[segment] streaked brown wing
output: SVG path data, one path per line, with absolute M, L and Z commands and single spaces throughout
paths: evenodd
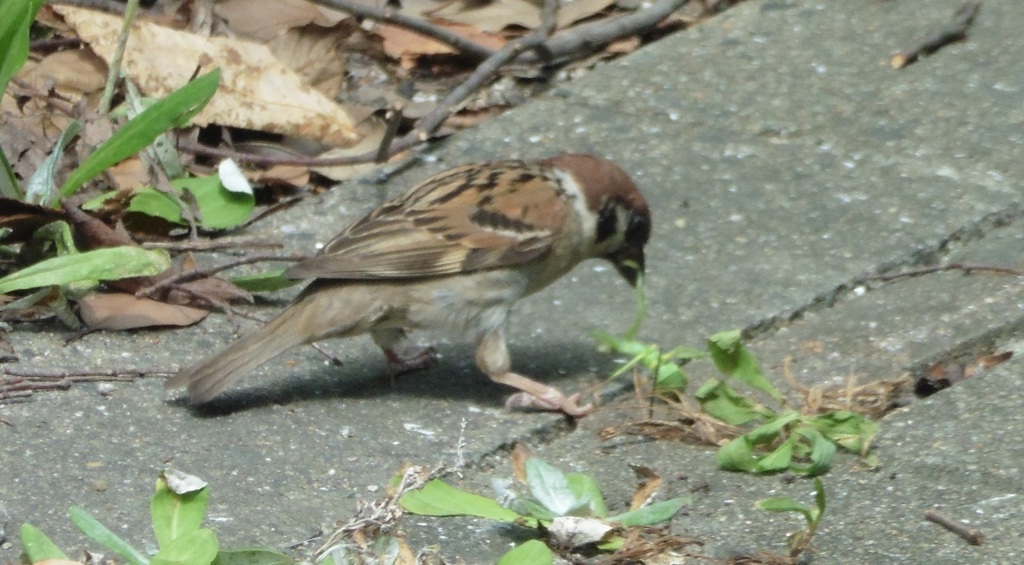
M 514 266 L 541 256 L 548 251 L 557 232 L 565 223 L 570 204 L 554 193 L 562 194 L 558 180 L 546 166 L 515 161 L 505 161 L 485 165 L 467 165 L 441 173 L 416 186 L 402 197 L 384 204 L 334 238 L 318 256 L 295 265 L 284 274 L 292 278 L 365 279 L 411 278 L 450 275 L 465 272 Z

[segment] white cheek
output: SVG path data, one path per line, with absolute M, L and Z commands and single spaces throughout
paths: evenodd
M 596 231 L 596 216 L 587 209 L 587 203 L 581 187 L 574 177 L 566 172 L 556 168 L 555 173 L 573 206 L 580 223 L 581 231 L 587 239 L 592 239 Z

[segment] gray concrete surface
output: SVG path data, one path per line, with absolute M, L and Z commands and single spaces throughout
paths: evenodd
M 944 360 L 997 349 L 1015 349 L 1022 338 L 1022 287 L 1018 278 L 948 273 L 884 284 L 862 282 L 865 273 L 925 262 L 959 260 L 1021 266 L 1024 157 L 1024 73 L 1020 64 L 1024 27 L 1016 0 L 986 1 L 968 39 L 899 72 L 887 67 L 888 55 L 952 16 L 960 0 L 868 2 L 746 1 L 726 14 L 632 54 L 430 151 L 437 158 L 380 187 L 368 184 L 348 186 L 265 221 L 254 230 L 306 251 L 381 200 L 436 170 L 471 160 L 589 151 L 613 158 L 632 174 L 656 207 L 648 286 L 651 312 L 642 337 L 665 345 L 696 344 L 713 332 L 740 326 L 755 331 L 754 348 L 771 377 L 780 379 L 782 358 L 796 354 L 795 376 L 807 384 L 888 378 Z M 695 503 L 673 522 L 673 531 L 702 539 L 707 553 L 722 557 L 765 549 L 780 551 L 796 520 L 756 511 L 752 501 L 782 494 L 810 500 L 810 483 L 785 477 L 750 477 L 717 471 L 712 451 L 684 445 L 643 441 L 601 444 L 595 431 L 642 415 L 608 407 L 571 429 L 557 416 L 507 413 L 499 408 L 506 392 L 475 372 L 467 346 L 444 342 L 439 367 L 401 380 L 393 389 L 375 377 L 383 363 L 367 340 L 329 344 L 348 360 L 343 368 L 329 367 L 311 350 L 288 354 L 242 382 L 214 410 L 198 412 L 165 398 L 159 378 L 120 385 L 107 397 L 88 385 L 36 396 L 32 402 L 0 406 L 0 469 L 0 505 L 8 512 L 6 534 L 14 543 L 0 550 L 0 561 L 17 559 L 17 525 L 31 521 L 68 549 L 86 545 L 65 517 L 68 505 L 79 504 L 138 546 L 152 545 L 147 512 L 154 476 L 166 464 L 203 476 L 212 484 L 210 522 L 224 545 L 284 547 L 351 515 L 357 499 L 375 499 L 392 473 L 404 463 L 432 464 L 453 457 L 463 418 L 470 463 L 463 484 L 485 494 L 491 478 L 509 475 L 504 452 L 515 441 L 526 440 L 553 464 L 591 474 L 603 485 L 612 508 L 623 508 L 634 483 L 626 463 L 647 464 L 667 478 L 665 497 L 695 489 Z M 1024 561 L 1022 363 L 1014 360 L 885 419 L 877 446 L 881 471 L 864 471 L 853 458 L 842 458 L 825 478 L 830 507 L 809 563 L 1018 563 Z M 588 330 L 620 331 L 632 320 L 632 296 L 608 269 L 589 263 L 518 309 L 511 332 L 514 363 L 522 370 L 574 391 L 597 382 L 613 361 L 593 351 Z M 230 326 L 216 315 L 195 329 L 92 335 L 64 348 L 59 328 L 19 326 L 11 337 L 26 367 L 40 368 L 179 366 L 230 340 Z M 414 544 L 439 543 L 444 555 L 487 564 L 509 547 L 507 532 L 480 520 L 407 518 L 403 525 Z M 934 507 L 983 530 L 988 540 L 976 548 L 923 519 L 922 511 Z

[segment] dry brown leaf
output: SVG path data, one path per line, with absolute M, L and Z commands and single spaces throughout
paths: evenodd
M 308 168 L 304 166 L 286 165 L 275 165 L 269 169 L 262 171 L 244 171 L 246 177 L 253 182 L 258 182 L 270 185 L 287 185 L 295 187 L 305 186 L 309 182 L 310 176 L 310 172 Z
M 662 480 L 660 476 L 650 468 L 643 466 L 630 464 L 629 466 L 634 472 L 639 482 L 631 500 L 630 506 L 630 510 L 637 510 L 642 508 L 649 504 L 651 500 L 661 486 Z
M 52 90 L 73 101 L 77 101 L 83 96 L 102 91 L 106 81 L 107 63 L 88 48 L 56 52 L 45 57 L 38 63 L 19 73 L 20 78 L 43 93 Z
M 607 54 L 622 55 L 632 53 L 640 47 L 641 41 L 638 36 L 632 36 L 612 42 L 603 49 L 603 53 Z
M 223 0 L 216 3 L 214 9 L 216 14 L 225 19 L 230 29 L 243 36 L 263 41 L 271 40 L 286 30 L 313 24 L 324 27 L 333 27 L 340 21 L 350 18 L 349 14 L 313 4 L 304 0 Z
M 267 43 L 267 46 L 278 60 L 303 78 L 305 82 L 333 100 L 339 95 L 347 73 L 348 41 L 352 35 L 365 33 L 353 21 L 347 20 L 331 28 L 311 25 L 290 29 L 278 35 Z
M 464 0 L 455 2 L 432 13 L 434 17 L 468 25 L 485 32 L 496 33 L 512 25 L 533 29 L 541 25 L 541 8 L 543 2 L 531 2 L 527 0 L 494 0 L 481 5 L 473 0 Z M 613 4 L 615 0 L 575 0 L 561 3 L 556 20 L 556 28 L 563 29 L 580 20 L 592 16 Z
M 206 317 L 209 312 L 203 309 L 165 303 L 124 293 L 91 293 L 78 301 L 80 317 L 90 329 L 121 330 L 157 326 L 186 326 L 194 324 Z
M 349 108 L 342 107 L 307 85 L 292 71 L 280 63 L 265 46 L 246 41 L 227 38 L 206 38 L 145 22 L 136 22 L 124 58 L 123 68 L 147 95 L 163 96 L 186 83 L 198 66 L 205 72 L 219 66 L 222 72 L 221 85 L 212 101 L 193 121 L 200 125 L 215 123 L 317 140 L 332 145 L 346 147 L 362 139 L 354 126 L 365 117 Z M 109 61 L 115 50 L 121 19 L 101 12 L 66 6 L 56 6 L 57 10 L 95 52 Z
M 107 169 L 106 174 L 111 181 L 116 189 L 134 189 L 149 185 L 151 181 L 150 172 L 143 161 L 137 156 L 133 156 Z
M 374 28 L 375 33 L 381 36 L 385 53 L 389 56 L 402 61 L 407 68 L 414 65 L 416 57 L 427 55 L 454 54 L 457 50 L 448 45 L 400 27 L 387 24 L 383 24 Z M 439 21 L 433 23 L 438 27 L 444 29 L 476 43 L 494 49 L 499 49 L 506 43 L 503 38 L 493 33 L 482 32 L 473 26 Z
M 1014 351 L 1008 351 L 987 355 L 980 356 L 977 361 L 978 365 L 982 368 L 988 369 L 998 365 L 1012 358 Z
M 521 482 L 526 483 L 526 478 L 525 466 L 527 460 L 534 455 L 531 449 L 524 443 L 517 443 L 514 447 L 510 455 L 510 461 L 512 466 L 515 479 Z
M 181 283 L 177 286 L 187 291 L 174 289 L 167 293 L 166 302 L 174 304 L 203 306 L 207 305 L 207 299 L 223 303 L 244 301 L 250 303 L 254 301 L 252 295 L 229 281 L 218 277 L 211 276 L 192 281 Z
M 0 102 L 0 121 L 3 125 L 0 129 L 0 145 L 10 160 L 16 174 L 27 180 L 40 166 L 52 148 L 53 142 L 60 134 L 60 127 L 41 117 L 41 113 L 46 111 L 42 102 L 36 99 L 30 100 L 24 107 L 20 107 L 14 96 L 4 93 Z
M 359 125 L 364 137 L 360 142 L 350 147 L 332 149 L 318 155 L 317 158 L 325 159 L 358 155 L 378 149 L 386 131 L 386 123 L 382 119 L 371 117 Z M 315 172 L 336 182 L 342 182 L 368 173 L 379 167 L 377 163 L 370 162 L 350 165 L 322 166 L 310 168 Z

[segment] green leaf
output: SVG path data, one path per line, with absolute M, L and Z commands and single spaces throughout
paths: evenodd
M 429 482 L 421 489 L 407 493 L 400 498 L 399 502 L 408 511 L 417 514 L 431 516 L 451 516 L 464 515 L 473 516 L 508 522 L 516 521 L 525 517 L 501 506 L 494 500 L 453 487 L 440 480 L 436 479 Z M 537 521 L 533 520 L 534 526 Z
M 215 534 L 210 530 L 205 528 L 185 533 L 174 539 L 166 546 L 161 548 L 159 552 L 151 558 L 151 565 L 209 565 L 215 560 L 218 554 L 218 544 Z
M 294 559 L 285 554 L 269 550 L 256 548 L 251 549 L 235 550 L 222 550 L 218 552 L 216 557 L 213 561 L 213 565 L 292 565 L 297 563 Z
M 165 250 L 148 250 L 138 247 L 125 246 L 99 249 L 83 253 L 50 258 L 37 263 L 0 279 L 0 293 L 54 285 L 65 285 L 79 281 L 116 280 L 131 277 L 156 275 L 168 269 L 171 264 L 169 256 Z
M 249 292 L 272 292 L 293 286 L 303 281 L 283 277 L 284 269 L 275 269 L 267 272 L 253 275 L 245 275 L 231 278 L 230 281 L 240 288 Z
M 819 524 L 824 514 L 826 507 L 826 494 L 821 479 L 815 476 L 814 480 L 815 496 L 815 507 L 805 504 L 788 497 L 781 497 L 765 499 L 756 502 L 755 506 L 760 509 L 775 512 L 796 512 L 802 514 L 812 532 Z
M 111 166 L 138 152 L 150 144 L 161 134 L 173 128 L 183 125 L 205 107 L 216 91 L 220 78 L 220 70 L 214 70 L 193 80 L 157 102 L 126 123 L 82 162 L 78 168 L 72 172 L 59 191 L 61 197 L 71 196 L 84 184 Z
M 685 346 L 679 346 L 664 354 L 664 358 L 670 360 L 683 361 L 687 361 L 704 358 L 708 356 L 708 353 L 697 349 Z
M 580 508 L 585 504 L 588 508 L 591 515 L 601 518 L 606 517 L 608 511 L 599 487 L 595 480 L 589 476 L 579 473 L 567 473 L 565 476 L 569 486 L 578 501 L 582 501 Z
M 558 516 L 540 503 L 527 496 L 517 496 L 505 503 L 505 507 L 523 516 L 534 518 L 534 521 L 549 522 Z
M 678 511 L 684 505 L 692 502 L 692 496 L 688 495 L 652 504 L 646 507 L 636 510 L 627 512 L 608 518 L 608 521 L 615 522 L 627 527 L 632 526 L 643 526 L 656 524 L 670 520 Z
M 170 184 L 179 190 L 188 190 L 194 197 L 198 205 L 201 216 L 200 225 L 207 229 L 224 229 L 234 227 L 248 220 L 255 205 L 255 197 L 251 194 L 233 192 L 225 189 L 216 175 L 206 177 L 174 179 Z M 135 191 L 127 211 L 136 212 L 163 219 L 172 223 L 183 225 L 187 223 L 183 218 L 179 204 L 172 196 L 151 187 L 144 187 Z
M 670 362 L 663 362 L 658 368 L 655 383 L 655 390 L 659 392 L 674 391 L 683 391 L 687 387 L 688 379 L 685 373 L 678 364 Z
M 810 506 L 788 497 L 777 497 L 760 500 L 755 503 L 755 507 L 762 510 L 774 512 L 799 512 L 807 518 L 812 510 Z
M 81 507 L 74 506 L 69 509 L 69 516 L 72 522 L 88 537 L 115 552 L 133 565 L 145 565 L 150 562 L 146 557 L 99 522 Z
M 4 0 L 2 6 L 3 17 L 0 17 L 0 94 L 4 93 L 11 77 L 17 73 L 27 60 L 29 47 L 31 25 L 39 8 L 43 4 L 42 0 Z M 0 196 L 20 201 L 23 196 L 16 176 L 5 153 L 0 149 Z
M 74 241 L 74 237 L 70 225 L 62 219 L 45 225 L 35 231 L 32 235 L 32 242 L 52 242 L 57 255 L 66 255 L 79 253 Z
M 200 529 L 207 507 L 209 491 L 206 487 L 186 494 L 177 494 L 168 487 L 164 474 L 162 471 L 157 480 L 154 494 L 151 500 L 151 514 L 154 532 L 160 548 L 168 547 L 172 541 L 183 535 L 190 534 Z
M 843 448 L 863 456 L 869 450 L 871 443 L 879 428 L 879 423 L 868 419 L 859 414 L 847 411 L 836 411 L 814 417 L 811 422 L 824 435 Z
M 656 346 L 643 342 L 635 340 L 620 338 L 607 333 L 596 330 L 591 332 L 593 338 L 605 346 L 611 351 L 632 357 L 643 356 L 652 351 L 656 350 Z
M 752 472 L 756 469 L 757 461 L 754 455 L 753 447 L 750 443 L 743 435 L 728 442 L 724 445 L 720 447 L 716 455 L 716 461 L 721 469 L 729 471 Z
M 37 12 L 42 4 L 42 0 L 4 0 L 3 7 L 4 17 L 0 18 L 0 92 L 5 92 L 8 82 L 21 68 L 27 60 L 29 47 L 31 25 Z
M 539 540 L 530 540 L 517 546 L 513 549 L 503 555 L 498 561 L 498 565 L 519 565 L 523 564 L 538 565 L 551 565 L 554 561 L 554 554 L 544 543 Z
M 703 411 L 720 420 L 733 425 L 742 425 L 762 417 L 766 416 L 764 409 L 730 387 L 722 380 L 713 378 L 708 380 L 694 395 L 702 407 Z
M 781 414 L 777 415 L 770 421 L 757 427 L 744 435 L 755 445 L 772 442 L 786 426 L 800 419 L 800 414 L 792 409 Z
M 792 438 L 791 438 L 781 444 L 774 450 L 765 455 L 761 456 L 754 455 L 757 462 L 754 468 L 754 472 L 761 473 L 773 473 L 789 469 L 793 459 L 793 452 L 794 446 Z
M 792 439 L 799 439 L 807 443 L 809 450 L 807 457 L 810 461 L 810 466 L 793 465 L 791 470 L 810 476 L 815 476 L 827 472 L 830 468 L 836 452 L 836 445 L 816 429 L 810 426 L 804 425 L 796 428 L 793 433 Z
M 717 462 L 723 470 L 759 473 L 778 471 L 786 467 L 779 467 L 781 462 L 790 460 L 792 455 L 792 444 L 788 441 L 766 457 L 755 454 L 754 447 L 774 441 L 783 428 L 799 418 L 799 414 L 794 411 L 785 413 L 745 434 L 734 439 L 722 446 L 717 453 Z
M 756 359 L 742 344 L 740 329 L 716 334 L 710 337 L 707 341 L 708 349 L 716 366 L 721 373 L 729 377 L 739 380 L 752 387 L 765 392 L 777 400 L 782 398 L 781 393 L 765 378 L 758 365 Z
M 819 477 L 815 477 L 814 482 L 816 498 L 815 497 L 816 508 L 818 512 L 817 517 L 820 521 L 820 518 L 824 513 L 826 509 L 826 493 L 823 486 L 823 483 Z
M 527 460 L 525 467 L 526 475 L 526 483 L 533 497 L 546 508 L 558 516 L 564 516 L 576 509 L 590 502 L 588 493 L 574 491 L 566 475 L 556 468 L 536 457 L 532 457 Z
M 62 161 L 63 153 L 68 144 L 81 132 L 84 126 L 79 120 L 72 120 L 64 129 L 48 155 L 28 180 L 25 186 L 25 202 L 47 206 L 52 205 L 56 196 L 56 178 Z
M 639 270 L 639 275 L 634 288 L 635 299 L 637 303 L 634 321 L 624 334 L 624 337 L 629 340 L 634 339 L 646 316 L 647 310 L 647 302 L 644 287 L 644 276 L 642 270 Z
M 19 531 L 21 542 L 25 553 L 30 563 L 35 563 L 46 560 L 68 560 L 66 556 L 48 537 L 39 530 L 30 524 L 26 523 L 21 526 Z

